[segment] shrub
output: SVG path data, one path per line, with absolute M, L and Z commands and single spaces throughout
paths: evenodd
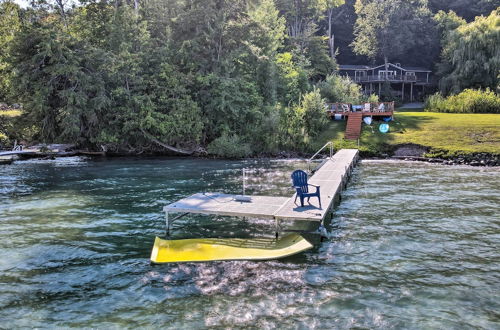
M 318 84 L 319 89 L 322 97 L 326 99 L 330 103 L 340 102 L 351 103 L 360 103 L 363 99 L 363 98 L 360 86 L 354 82 L 348 77 L 343 77 L 335 74 L 327 76 L 325 80 Z
M 304 109 L 299 105 L 293 105 L 295 106 L 283 107 L 284 106 L 279 107 L 280 114 L 279 119 L 278 132 L 279 146 L 283 149 L 291 151 L 301 151 L 306 147 L 305 140 L 304 117 Z
M 326 127 L 328 123 L 328 119 L 326 115 L 325 101 L 322 98 L 319 90 L 315 89 L 315 90 L 304 95 L 301 104 L 303 110 L 304 116 L 304 123 L 305 129 L 307 133 L 310 137 L 315 137 Z
M 441 94 L 437 93 L 428 97 L 425 106 L 425 111 L 434 112 L 457 113 L 500 113 L 500 96 L 489 89 L 481 90 L 465 89 L 460 94 L 454 95 L 444 98 Z
M 219 157 L 230 158 L 241 158 L 246 157 L 252 154 L 251 148 L 249 144 L 243 142 L 243 140 L 237 135 L 230 135 L 224 134 L 217 138 L 210 143 L 207 148 L 208 153 Z
M 379 98 L 377 94 L 370 94 L 364 101 L 372 103 L 379 102 Z

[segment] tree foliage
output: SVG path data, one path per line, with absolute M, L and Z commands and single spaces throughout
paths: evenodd
M 470 22 L 477 16 L 488 15 L 492 11 L 497 8 L 499 4 L 497 0 L 477 0 L 473 1 L 467 0 L 429 0 L 429 8 L 435 12 L 444 11 L 446 12 L 451 11 L 455 12 L 459 16 Z
M 425 0 L 312 0 L 151 0 L 145 1 L 97 0 L 35 0 L 24 10 L 10 0 L 1 0 L 0 5 L 0 102 L 23 104 L 22 126 L 16 132 L 26 132 L 30 139 L 45 142 L 74 142 L 85 148 L 134 153 L 170 151 L 188 154 L 205 149 L 215 155 L 236 157 L 285 149 L 301 151 L 307 148 L 307 141 L 324 127 L 324 101 L 359 103 L 367 99 L 357 84 L 337 74 L 337 53 L 345 60 L 356 61 L 347 46 L 352 43 L 354 51 L 366 62 L 365 57 L 431 66 L 441 45 L 443 58 L 439 67 L 444 88 L 454 92 L 466 87 L 498 87 L 498 57 L 498 12 L 468 24 L 452 12 L 439 12 L 435 17 L 431 11 L 455 9 L 458 13 L 485 13 L 491 4 L 488 0 L 481 0 L 464 12 L 467 1 L 452 1 L 449 7 L 439 1 L 431 1 L 430 8 Z
M 480 16 L 476 18 L 473 22 L 466 24 L 452 14 L 447 15 L 440 13 L 441 22 L 446 25 L 448 30 L 443 34 L 443 41 L 442 60 L 439 65 L 440 85 L 441 91 L 446 94 L 451 93 L 457 93 L 466 88 L 489 88 L 498 90 L 499 86 L 500 58 L 500 12 L 498 8 L 492 12 L 488 17 Z
M 9 100 L 10 97 L 9 93 L 11 86 L 10 86 L 13 74 L 9 62 L 9 57 L 11 53 L 11 46 L 13 41 L 21 26 L 21 19 L 20 14 L 21 10 L 18 5 L 11 1 L 7 1 L 3 2 L 0 2 L 0 100 Z
M 387 0 L 383 1 L 373 0 L 356 0 L 355 9 L 358 16 L 356 22 L 354 29 L 355 38 L 351 45 L 357 54 L 367 56 L 373 59 L 384 60 L 386 64 L 391 59 L 398 57 L 409 51 L 420 52 L 420 49 L 425 48 L 427 53 L 435 52 L 432 41 L 433 35 L 432 15 L 427 6 L 425 0 Z
M 481 90 L 466 89 L 458 94 L 445 97 L 438 93 L 430 96 L 427 100 L 425 106 L 425 111 L 452 113 L 493 113 L 500 114 L 500 96 L 489 89 Z
M 349 77 L 343 77 L 336 74 L 327 76 L 325 80 L 318 84 L 321 95 L 330 103 L 344 102 L 347 103 L 354 103 L 354 104 L 362 102 L 363 97 L 362 94 L 361 87 L 350 79 Z

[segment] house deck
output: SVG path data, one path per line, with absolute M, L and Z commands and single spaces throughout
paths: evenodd
M 369 102 L 357 105 L 349 103 L 333 103 L 327 104 L 327 108 L 326 112 L 330 117 L 334 117 L 336 114 L 341 115 L 347 117 L 353 113 L 361 113 L 363 117 L 366 116 L 384 116 L 382 117 L 392 116 L 394 113 L 394 102 L 374 102 L 368 103 Z

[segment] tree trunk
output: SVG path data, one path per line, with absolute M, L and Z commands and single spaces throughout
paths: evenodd
M 386 71 L 384 75 L 384 80 L 387 81 L 387 72 L 389 67 L 388 66 L 388 59 L 386 55 L 384 55 L 384 63 L 385 71 Z
M 158 145 L 163 147 L 173 152 L 185 155 L 192 155 L 195 151 L 196 150 L 189 151 L 177 148 L 174 147 L 166 144 L 160 141 L 148 133 L 143 129 L 142 128 L 140 129 L 146 138 L 147 138 Z
M 332 22 L 333 8 L 329 8 L 328 11 L 328 42 L 330 50 L 330 55 L 333 60 L 335 57 L 334 41 L 334 37 L 332 33 Z
M 330 51 L 330 55 L 332 59 L 335 59 L 336 52 L 335 49 L 335 36 L 332 30 L 332 27 L 333 21 L 338 19 L 342 16 L 344 12 L 344 8 L 339 11 L 336 15 L 337 16 L 333 17 L 334 9 L 336 8 L 328 8 L 327 15 L 328 13 L 328 43 Z
M 63 1 L 64 0 L 57 0 L 55 1 L 59 9 L 61 16 L 63 19 L 64 24 L 67 28 L 67 25 L 66 12 L 64 7 L 65 5 Z
M 139 5 L 139 0 L 134 0 L 134 11 L 136 15 L 138 15 Z

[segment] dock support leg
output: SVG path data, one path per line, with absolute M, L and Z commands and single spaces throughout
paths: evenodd
M 276 227 L 275 236 L 277 240 L 279 236 L 279 224 L 280 226 L 279 220 L 280 219 L 276 218 Z
M 170 228 L 169 215 L 167 211 L 165 212 L 166 228 L 166 237 L 169 237 L 170 235 Z

